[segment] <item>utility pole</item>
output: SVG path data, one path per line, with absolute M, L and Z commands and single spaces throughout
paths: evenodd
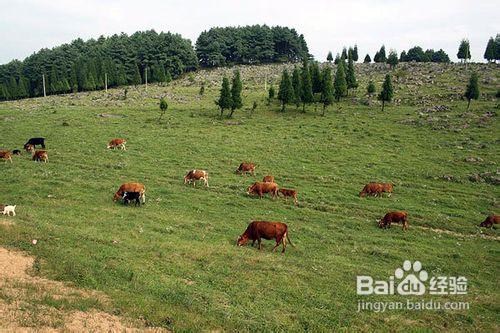
M 267 91 L 267 72 L 265 75 L 265 81 L 264 83 L 265 89 L 263 90 Z
M 105 91 L 107 94 L 107 87 L 108 83 L 107 82 L 107 73 L 105 73 Z
M 46 96 L 46 87 L 45 80 L 45 76 L 46 75 L 42 74 L 43 88 L 43 94 L 45 98 Z
M 147 85 L 148 81 L 147 78 L 148 80 L 147 75 L 147 66 L 144 71 L 145 71 L 145 87 L 147 91 Z

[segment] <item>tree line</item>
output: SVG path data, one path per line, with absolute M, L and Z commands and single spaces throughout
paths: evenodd
M 256 64 L 278 62 L 295 62 L 309 56 L 307 44 L 303 35 L 299 35 L 295 29 L 279 26 L 269 27 L 265 25 L 254 25 L 242 27 L 216 27 L 201 33 L 196 42 L 196 51 L 201 67 L 215 67 L 236 64 Z
M 54 94 L 102 89 L 106 86 L 110 87 L 123 85 L 140 84 L 147 78 L 148 82 L 167 82 L 185 72 L 196 69 L 198 65 L 197 58 L 190 41 L 176 34 L 151 31 L 137 32 L 129 36 L 125 33 L 86 41 L 77 39 L 70 43 L 49 49 L 43 49 L 33 54 L 22 61 L 15 60 L 7 64 L 0 66 L 0 100 L 11 99 L 16 99 L 43 95 L 43 85 L 45 80 L 45 89 L 47 94 Z

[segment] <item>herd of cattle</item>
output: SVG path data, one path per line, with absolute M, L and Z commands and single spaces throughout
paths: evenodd
M 293 246 L 288 235 L 288 226 L 283 222 L 252 221 L 243 234 L 238 237 L 237 246 L 242 246 L 252 239 L 252 247 L 256 240 L 261 250 L 261 238 L 269 240 L 274 239 L 276 243 L 273 252 L 281 243 L 283 247 L 282 252 L 285 252 L 287 240 Z M 280 188 L 272 175 L 266 175 L 261 182 L 256 182 L 247 189 L 247 195 L 257 195 L 261 198 L 268 193 L 274 198 L 281 194 L 285 199 L 292 198 L 295 205 L 298 205 L 297 190 L 293 189 Z M 113 201 L 123 200 L 126 206 L 132 201 L 138 206 L 145 203 L 145 185 L 140 183 L 123 183 L 113 197 Z M 30 138 L 24 146 L 25 151 L 31 154 L 32 160 L 38 162 L 48 162 L 48 154 L 45 148 L 45 138 Z M 361 192 L 359 192 L 359 197 L 371 196 L 380 197 L 385 193 L 390 197 L 395 186 L 390 183 L 380 183 L 372 182 L 365 185 Z M 408 230 L 409 225 L 407 212 L 401 211 L 390 211 L 377 223 L 380 228 L 390 228 L 392 223 L 401 223 L 403 230 Z M 192 184 L 196 186 L 196 181 L 203 181 L 205 187 L 209 187 L 208 181 L 209 176 L 207 171 L 194 169 L 189 171 L 184 178 L 184 184 Z M 236 170 L 236 174 L 250 174 L 254 177 L 256 167 L 255 163 L 248 163 L 242 162 Z M 107 149 L 119 149 L 126 150 L 125 144 L 128 142 L 124 139 L 113 139 L 107 145 Z M 478 226 L 483 227 L 491 227 L 500 222 L 500 215 L 490 215 Z M 12 151 L 6 150 L 0 150 L 0 159 L 12 162 L 12 155 L 21 155 L 21 151 L 16 149 Z M 0 204 L 0 211 L 5 215 L 15 215 L 16 206 Z M 35 149 L 38 144 L 42 149 Z

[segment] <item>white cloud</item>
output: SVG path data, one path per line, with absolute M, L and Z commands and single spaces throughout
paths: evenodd
M 284 25 L 295 28 L 305 36 L 311 51 L 317 59 L 323 60 L 330 49 L 333 53 L 340 52 L 343 46 L 358 44 L 361 59 L 367 53 L 373 54 L 383 44 L 398 51 L 417 45 L 427 48 L 444 49 L 452 59 L 456 59 L 456 50 L 462 37 L 470 38 L 473 60 L 481 61 L 488 38 L 500 32 L 500 25 L 496 15 L 500 6 L 497 0 L 476 1 L 462 0 L 422 0 L 418 1 L 400 0 L 373 0 L 341 1 L 313 0 L 309 1 L 287 0 L 222 1 L 204 0 L 183 1 L 179 0 L 161 0 L 125 1 L 113 0 L 104 1 L 94 0 L 0 0 L 0 64 L 15 58 L 21 59 L 44 47 L 52 47 L 80 37 L 85 39 L 122 32 L 132 33 L 138 30 L 154 29 L 158 31 L 170 31 L 179 33 L 195 42 L 199 33 L 213 26 L 242 25 L 253 24 Z

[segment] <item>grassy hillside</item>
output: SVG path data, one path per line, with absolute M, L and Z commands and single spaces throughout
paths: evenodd
M 364 95 L 367 80 L 374 79 L 379 90 L 387 68 L 381 65 L 357 66 L 360 88 L 343 102 L 334 104 L 323 117 L 312 107 L 304 114 L 292 107 L 282 114 L 276 101 L 267 106 L 264 79 L 276 85 L 282 66 L 241 67 L 245 105 L 231 121 L 219 119 L 214 103 L 223 71 L 230 75 L 231 69 L 200 71 L 166 86 L 130 87 L 125 101 L 122 89 L 0 103 L 0 148 L 19 149 L 29 137 L 46 136 L 50 160 L 48 164 L 33 163 L 25 153 L 11 164 L 1 163 L 0 203 L 18 204 L 14 227 L 0 228 L 0 246 L 24 249 L 37 257 L 37 274 L 106 292 L 114 302 L 114 313 L 144 319 L 147 324 L 183 331 L 213 330 L 240 331 L 293 331 L 446 329 L 495 331 L 499 329 L 499 301 L 498 284 L 500 247 L 498 230 L 480 230 L 477 226 L 487 214 L 499 213 L 499 101 L 494 97 L 500 82 L 500 71 L 497 65 L 471 65 L 467 71 L 459 65 L 407 64 L 395 70 L 395 101 L 382 113 L 377 101 Z M 394 311 L 383 313 L 357 312 L 356 275 L 370 275 L 377 279 L 385 279 L 406 260 L 420 260 L 429 275 L 466 276 L 469 281 L 469 295 L 432 298 L 470 302 L 469 311 Z M 274 242 L 265 241 L 263 252 L 251 247 L 237 248 L 234 243 L 252 218 L 287 222 L 294 247 L 288 247 L 285 255 L 270 252 Z M 249 184 L 272 173 L 280 186 L 299 189 L 299 206 L 279 200 L 250 198 L 244 193 Z M 138 180 L 147 186 L 147 204 L 139 209 L 110 201 L 121 183 Z M 408 210 L 411 229 L 405 233 L 397 226 L 385 231 L 377 228 L 376 221 L 389 210 Z M 387 181 L 395 183 L 395 193 L 389 198 L 358 198 L 358 193 L 368 181 Z M 459 100 L 472 69 L 479 71 L 483 96 L 466 111 L 466 101 Z M 184 186 L 181 178 L 191 168 L 206 169 L 210 174 L 210 188 Z M 241 161 L 252 161 L 258 164 L 256 177 L 233 174 Z M 128 138 L 127 151 L 106 150 L 108 140 L 115 137 Z M 158 125 L 158 97 L 165 95 L 170 103 L 166 118 Z M 204 96 L 198 96 L 201 81 L 207 82 Z M 398 300 L 398 296 L 370 299 L 377 300 Z M 258 102 L 258 108 L 251 114 L 252 101 Z

